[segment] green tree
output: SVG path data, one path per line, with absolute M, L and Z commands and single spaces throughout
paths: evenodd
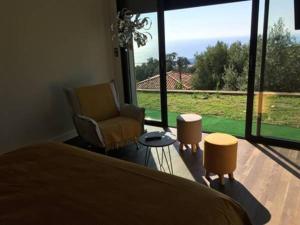
M 196 62 L 193 83 L 193 87 L 197 89 L 218 89 L 218 87 L 228 90 L 246 90 L 247 86 L 249 50 L 249 44 L 243 44 L 239 41 L 232 43 L 227 49 L 225 44 L 221 42 L 212 47 L 208 47 L 204 53 L 196 56 Z M 291 35 L 290 31 L 286 27 L 281 17 L 278 21 L 269 28 L 267 43 L 267 49 L 265 61 L 264 82 L 264 91 L 280 91 L 293 92 L 300 91 L 300 46 L 295 37 Z M 258 90 L 261 79 L 262 45 L 262 36 L 259 34 L 257 41 L 256 74 L 255 89 Z
M 291 35 L 290 31 L 286 27 L 282 18 L 281 17 L 278 21 L 269 28 L 267 43 L 265 63 L 264 78 L 264 83 L 263 87 L 264 91 L 275 91 L 296 92 L 300 91 L 300 46 L 295 37 Z M 255 83 L 255 90 L 259 90 L 259 86 L 261 81 L 261 74 L 262 52 L 262 36 L 259 34 L 257 44 L 256 70 Z
M 228 51 L 228 64 L 232 65 L 239 74 L 241 74 L 244 70 L 244 65 L 248 63 L 249 53 L 248 55 L 249 49 L 249 44 L 243 44 L 239 41 L 235 41 L 237 42 L 232 43 L 229 48 Z
M 182 84 L 182 72 L 186 72 L 189 64 L 190 64 L 189 60 L 185 57 L 178 57 L 176 62 L 177 66 L 176 68 L 179 73 L 179 88 L 176 89 L 182 89 L 183 85 Z
M 247 44 L 243 44 L 239 41 L 235 41 L 237 42 L 232 43 L 228 50 L 228 61 L 227 66 L 225 66 L 224 76 L 223 77 L 224 85 L 223 89 L 228 90 L 235 90 L 233 91 L 241 90 L 245 90 L 247 86 L 247 82 L 248 60 L 249 56 L 248 55 L 249 45 Z
M 179 55 L 175 52 L 170 53 L 166 54 L 166 71 L 168 72 L 173 70 L 174 72 L 175 70 L 181 73 L 182 72 L 186 72 L 189 64 L 190 64 L 189 60 L 185 57 L 177 56 Z
M 238 81 L 238 73 L 234 67 L 233 65 L 230 65 L 225 68 L 223 80 L 224 81 L 224 85 L 223 89 L 226 90 L 231 90 L 235 91 L 239 90 Z
M 243 71 L 239 77 L 237 82 L 238 84 L 238 90 L 242 91 L 246 91 L 248 86 L 247 83 L 248 85 L 248 77 L 249 69 L 248 71 L 249 67 L 248 63 L 249 62 L 245 63 Z
M 218 41 L 215 46 L 209 46 L 203 53 L 195 55 L 195 65 L 189 67 L 188 59 L 184 57 L 180 57 L 174 52 L 166 55 L 166 71 L 177 70 L 180 74 L 183 72 L 192 72 L 193 76 L 192 85 L 194 89 L 204 89 L 217 90 L 221 89 L 228 90 L 247 90 L 249 50 L 249 44 L 243 44 L 237 41 L 228 46 L 223 42 Z M 269 28 L 267 43 L 267 49 L 265 61 L 264 91 L 280 91 L 293 92 L 300 91 L 300 45 L 295 38 L 285 26 L 283 19 L 280 19 Z M 135 68 L 137 79 L 140 81 L 159 73 L 159 60 L 150 57 L 147 62 Z M 262 36 L 259 35 L 257 41 L 256 74 L 255 89 L 258 90 L 261 79 L 262 45 Z
M 171 52 L 173 53 L 166 54 L 166 71 L 168 72 L 174 70 L 175 66 L 176 68 L 176 63 L 177 53 L 175 52 Z
M 159 60 L 152 57 L 150 58 L 148 58 L 146 63 L 143 63 L 140 65 L 135 66 L 135 71 L 136 79 L 137 81 L 141 81 L 146 79 L 159 73 Z
M 282 18 L 280 18 L 270 29 L 268 36 L 266 58 L 265 65 L 264 88 L 265 91 L 300 91 L 300 46 L 297 42 L 295 37 L 291 35 L 290 31 L 286 28 Z
M 178 57 L 176 63 L 177 69 L 179 73 L 186 72 L 189 64 L 190 64 L 189 60 L 185 57 Z
M 215 46 L 207 47 L 206 51 L 201 54 L 196 54 L 195 57 L 196 61 L 195 66 L 196 69 L 193 78 L 192 84 L 194 89 L 206 89 L 213 90 L 223 88 L 224 82 L 222 78 L 225 71 L 225 67 L 227 66 L 228 62 L 228 45 L 223 42 L 217 42 Z

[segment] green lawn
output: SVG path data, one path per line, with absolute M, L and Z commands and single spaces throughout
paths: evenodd
M 201 114 L 203 118 L 203 130 L 211 132 L 225 132 L 240 136 L 244 136 L 245 124 L 246 102 L 246 96 L 211 94 L 204 94 L 168 93 L 169 126 L 176 126 L 176 118 L 179 113 L 187 113 L 191 112 Z M 263 115 L 263 122 L 261 131 L 261 135 L 266 136 L 288 139 L 300 141 L 300 97 L 291 97 L 273 96 L 267 99 L 267 109 Z M 138 92 L 138 101 L 139 105 L 146 108 L 146 116 L 152 119 L 160 120 L 160 102 L 158 93 Z M 255 123 L 253 129 L 255 132 Z M 257 120 L 254 117 L 254 122 Z

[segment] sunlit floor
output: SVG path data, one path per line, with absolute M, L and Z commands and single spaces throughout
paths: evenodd
M 254 225 L 255 224 L 299 224 L 300 218 L 300 151 L 272 147 L 252 144 L 244 140 L 239 140 L 237 168 L 235 172 L 235 181 L 232 182 L 225 178 L 225 187 L 220 185 L 217 176 L 212 176 L 212 181 L 209 183 L 204 177 L 205 171 L 202 164 L 203 146 L 203 142 L 201 142 L 201 149 L 196 153 L 191 153 L 191 149 L 187 149 L 183 152 L 178 151 L 178 142 L 171 147 L 171 155 L 174 175 L 186 178 L 208 186 L 230 196 L 242 205 L 248 213 Z M 119 158 L 136 163 L 144 165 L 145 153 L 145 149 L 141 145 L 138 151 L 135 145 L 131 145 L 121 149 L 110 152 L 110 156 Z M 150 157 L 149 167 L 156 170 L 161 169 L 154 148 Z M 163 129 L 161 128 L 147 126 L 147 131 L 158 131 Z M 170 131 L 176 134 L 176 129 L 171 128 Z M 76 140 L 68 142 L 77 145 Z M 164 170 L 168 172 L 165 162 Z

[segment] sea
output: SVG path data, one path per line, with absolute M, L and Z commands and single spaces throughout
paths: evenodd
M 217 38 L 201 39 L 179 40 L 172 40 L 166 41 L 166 54 L 170 53 L 175 52 L 180 56 L 188 58 L 191 64 L 194 64 L 195 58 L 195 54 L 200 54 L 204 52 L 209 46 L 214 46 L 219 40 L 229 45 L 237 41 L 239 41 L 243 44 L 249 43 L 250 39 L 250 36 L 240 36 L 238 37 L 225 37 Z M 155 40 L 151 40 L 152 43 L 140 48 L 135 48 L 134 54 L 135 56 L 135 64 L 138 65 L 148 61 L 146 60 L 151 57 L 158 59 L 158 45 Z M 300 35 L 297 35 L 296 38 L 298 43 L 300 43 Z
M 176 52 L 178 56 L 184 57 L 188 58 L 193 65 L 195 54 L 199 54 L 205 51 L 207 47 L 215 45 L 219 40 L 229 45 L 239 40 L 242 43 L 249 43 L 249 37 L 234 37 L 201 39 L 177 40 L 166 40 L 166 54 Z M 154 39 L 145 46 L 140 48 L 134 48 L 135 64 L 138 65 L 148 61 L 146 60 L 151 57 L 158 58 L 158 44 L 155 42 L 158 41 Z

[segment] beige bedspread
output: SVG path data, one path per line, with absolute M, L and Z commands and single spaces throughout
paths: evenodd
M 151 170 L 144 167 L 65 145 L 56 143 L 47 143 L 26 147 L 0 156 L 0 225 L 25 225 L 29 224 L 58 225 L 97 225 L 124 224 L 133 225 L 137 224 L 146 225 L 168 224 L 173 225 L 185 225 L 203 224 L 210 225 L 241 224 L 245 225 L 250 224 L 247 214 L 240 206 L 228 197 L 199 184 L 174 176 Z

